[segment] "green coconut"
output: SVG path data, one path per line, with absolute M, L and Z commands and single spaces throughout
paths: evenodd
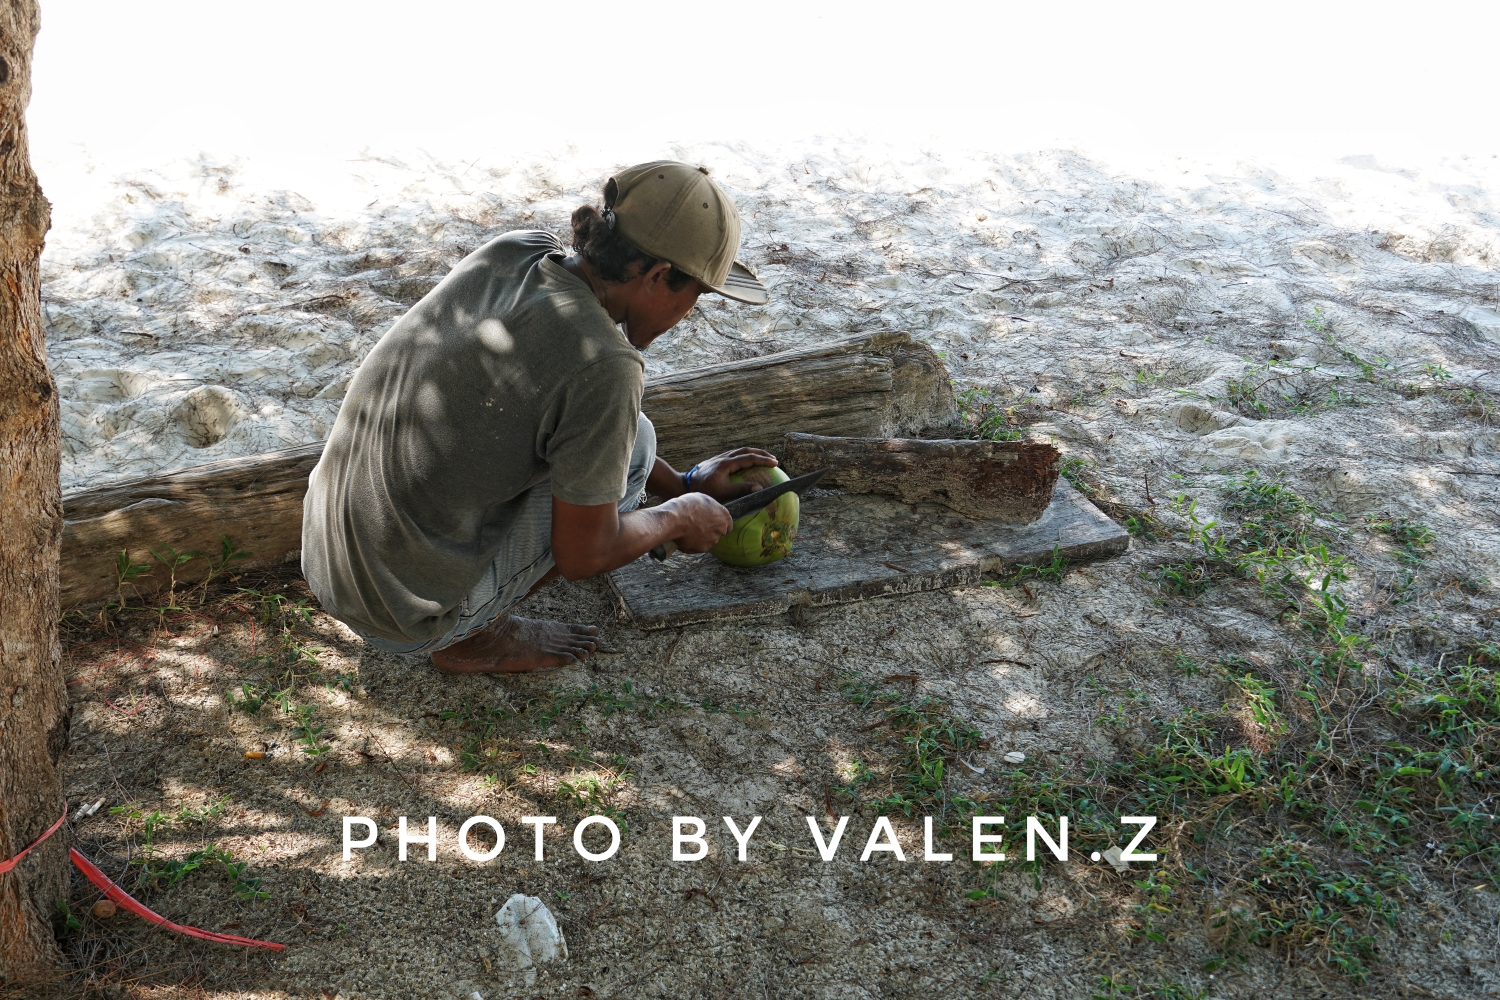
M 734 521 L 732 529 L 710 550 L 713 555 L 728 564 L 747 567 L 771 564 L 791 554 L 798 527 L 800 508 L 799 498 L 795 492 L 788 492 L 779 497 L 768 506 Z M 750 482 L 763 489 L 787 481 L 789 477 L 780 468 L 759 466 L 732 473 L 729 478 L 731 482 Z

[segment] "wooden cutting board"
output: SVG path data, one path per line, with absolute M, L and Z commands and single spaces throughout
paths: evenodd
M 752 568 L 731 567 L 708 554 L 676 554 L 662 563 L 645 557 L 608 575 L 624 615 L 641 628 L 650 629 L 778 615 L 798 605 L 819 606 L 981 582 L 985 574 L 1025 564 L 1050 564 L 1054 551 L 1073 562 L 1122 554 L 1129 546 L 1129 535 L 1064 481 L 1058 482 L 1050 505 L 1038 520 L 1025 524 L 970 519 L 936 503 L 907 504 L 891 497 L 815 491 L 802 499 L 799 532 L 792 555 L 774 564 Z

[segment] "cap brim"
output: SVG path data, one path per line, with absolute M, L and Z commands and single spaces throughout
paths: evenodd
M 711 291 L 731 299 L 744 303 L 757 305 L 766 304 L 769 300 L 769 291 L 749 268 L 737 261 L 732 264 L 728 275 L 721 286 L 704 285 Z

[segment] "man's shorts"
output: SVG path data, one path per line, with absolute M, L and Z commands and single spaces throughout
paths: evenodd
M 424 653 L 446 648 L 489 624 L 520 601 L 555 565 L 550 546 L 552 502 L 550 481 L 543 481 L 527 492 L 520 514 L 483 577 L 461 602 L 459 619 L 446 635 L 423 642 L 395 642 L 356 631 L 367 644 L 393 653 Z M 622 513 L 636 509 L 645 498 L 645 484 L 656 458 L 656 436 L 653 424 L 641 413 L 630 461 L 625 494 L 616 507 Z

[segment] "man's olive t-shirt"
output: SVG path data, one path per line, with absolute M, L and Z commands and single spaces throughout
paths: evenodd
M 455 623 L 463 597 L 478 583 L 510 529 L 526 491 L 550 478 L 551 496 L 583 507 L 617 502 L 624 494 L 644 384 L 644 363 L 585 283 L 560 265 L 563 246 L 547 232 L 513 232 L 495 239 L 470 255 L 380 339 L 354 375 L 324 453 L 312 474 L 304 505 L 302 568 L 312 590 L 327 610 L 356 629 L 392 641 L 424 641 L 444 635 Z

